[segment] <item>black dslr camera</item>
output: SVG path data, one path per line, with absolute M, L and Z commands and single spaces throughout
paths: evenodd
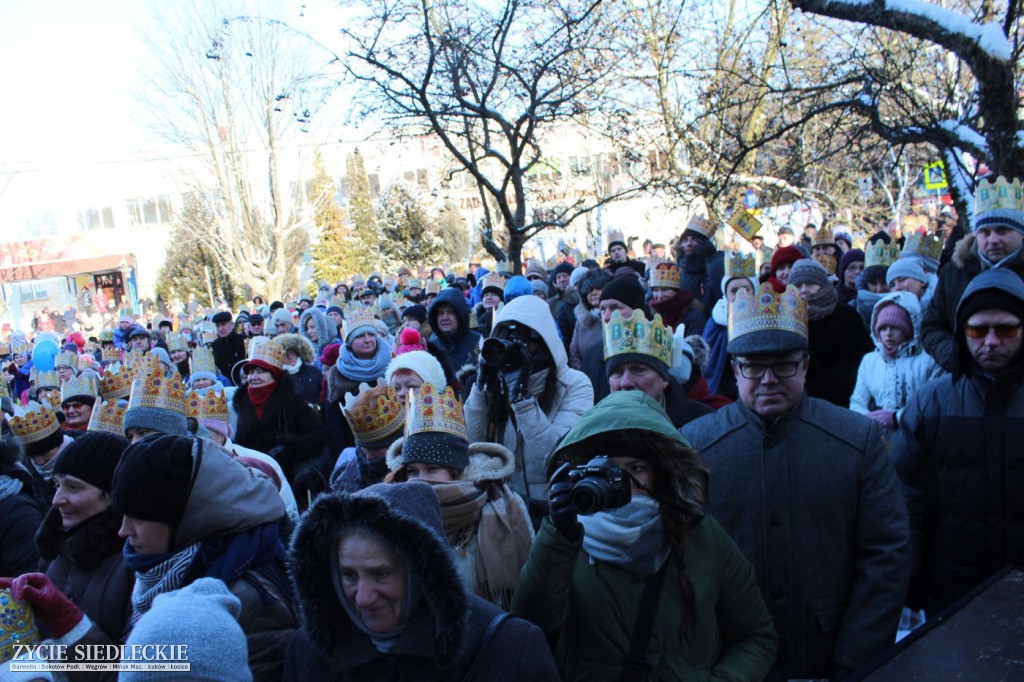
M 593 458 L 585 464 L 577 466 L 569 470 L 567 480 L 574 485 L 570 492 L 570 500 L 579 515 L 590 515 L 605 509 L 622 507 L 631 501 L 631 483 L 629 475 L 621 467 L 615 466 L 607 456 L 602 455 Z
M 488 367 L 500 369 L 504 371 L 514 371 L 529 365 L 532 359 L 529 343 L 533 331 L 514 322 L 503 326 L 502 335 L 490 337 L 484 340 L 481 350 L 481 361 Z

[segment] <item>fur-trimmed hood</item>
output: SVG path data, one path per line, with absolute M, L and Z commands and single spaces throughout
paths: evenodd
M 315 364 L 317 357 L 315 348 L 313 344 L 307 337 L 294 333 L 282 334 L 274 337 L 273 342 L 279 345 L 285 350 L 295 353 L 304 363 L 311 364 Z
M 952 262 L 960 269 L 968 269 L 968 266 L 981 269 L 981 261 L 977 253 L 976 243 L 977 239 L 975 233 L 971 233 L 966 235 L 957 243 L 951 258 Z
M 494 443 L 478 442 L 469 445 L 469 463 L 458 480 L 470 481 L 478 483 L 492 481 L 499 482 L 506 481 L 515 471 L 515 462 L 513 453 L 502 445 Z M 389 447 L 386 457 L 389 470 L 393 472 L 399 469 L 403 466 L 401 459 L 404 438 L 400 438 Z
M 402 632 L 393 641 L 392 653 L 433 657 L 441 669 L 447 669 L 458 663 L 468 648 L 466 644 L 469 597 L 456 569 L 452 554 L 444 534 L 438 498 L 429 485 L 418 481 L 394 484 L 377 484 L 353 494 L 339 493 L 321 495 L 300 520 L 290 547 L 290 573 L 298 599 L 302 620 L 312 639 L 325 655 L 350 667 L 356 667 L 379 655 L 367 636 L 351 621 L 339 599 L 332 573 L 331 553 L 337 551 L 339 535 L 349 529 L 358 528 L 373 534 L 402 554 L 421 597 Z

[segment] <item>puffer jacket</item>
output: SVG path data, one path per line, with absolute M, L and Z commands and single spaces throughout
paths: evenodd
M 586 305 L 581 302 L 574 309 L 576 322 L 569 348 L 569 365 L 574 369 L 582 371 L 589 379 L 594 389 L 594 394 L 598 399 L 608 393 L 608 381 L 604 363 L 602 323 L 600 316 L 594 316 Z
M 528 327 L 540 335 L 552 359 L 551 371 L 555 373 L 556 385 L 552 402 L 545 412 L 534 394 L 511 404 L 512 417 L 508 420 L 500 443 L 516 454 L 516 473 L 510 478 L 510 485 L 514 491 L 529 499 L 546 500 L 547 477 L 545 470 L 545 461 L 558 442 L 594 403 L 593 387 L 585 374 L 569 367 L 564 347 L 560 340 L 548 306 L 538 297 L 526 296 L 515 299 L 501 310 L 496 320 L 496 326 L 512 321 Z M 475 383 L 464 408 L 469 442 L 486 442 L 488 403 L 486 393 Z
M 856 385 L 850 400 L 850 409 L 864 415 L 876 410 L 894 411 L 897 421 L 911 395 L 930 380 L 941 375 L 944 370 L 920 347 L 919 336 L 921 309 L 916 296 L 908 292 L 896 292 L 884 296 L 875 307 L 871 317 L 871 335 L 877 349 L 863 357 L 858 372 Z M 875 329 L 879 308 L 891 303 L 897 304 L 909 314 L 914 332 L 914 337 L 901 347 L 894 358 L 887 357 Z

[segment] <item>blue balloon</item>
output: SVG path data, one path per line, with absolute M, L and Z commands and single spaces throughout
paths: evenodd
M 32 354 L 32 359 L 34 367 L 39 371 L 53 371 L 55 359 L 60 350 L 57 342 L 50 338 L 46 338 L 36 344 L 33 349 Z

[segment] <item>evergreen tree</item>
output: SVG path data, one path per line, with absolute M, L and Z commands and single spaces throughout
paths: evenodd
M 195 236 L 195 232 L 190 226 L 210 219 L 209 210 L 193 195 L 187 195 L 182 213 L 176 226 L 172 228 L 165 260 L 158 273 L 156 288 L 157 296 L 167 302 L 176 297 L 184 302 L 189 300 L 189 295 L 193 294 L 204 306 L 210 305 L 210 285 L 215 298 L 222 298 L 231 306 L 236 298 L 241 298 L 239 285 L 221 265 L 219 261 L 211 251 L 210 246 Z M 208 267 L 211 280 L 206 280 Z
M 312 269 L 314 282 L 312 284 L 315 290 L 316 282 L 325 281 L 331 286 L 347 277 L 356 267 L 349 262 L 352 249 L 350 227 L 347 223 L 345 211 L 337 200 L 337 189 L 334 181 L 327 173 L 321 151 L 318 149 L 314 158 L 313 175 L 309 183 L 308 194 L 312 201 L 318 208 L 312 219 L 317 229 L 318 241 L 312 248 Z
M 428 209 L 419 199 L 416 189 L 405 183 L 399 182 L 389 186 L 381 196 L 377 210 L 377 221 L 381 235 L 381 248 L 387 261 L 384 267 L 392 272 L 402 265 L 420 265 L 437 263 L 445 256 L 445 245 L 437 226 Z
M 380 247 L 380 238 L 368 179 L 362 157 L 357 149 L 346 158 L 346 175 L 345 184 L 350 232 L 345 262 L 348 275 L 357 272 L 364 274 L 381 267 L 383 259 Z

